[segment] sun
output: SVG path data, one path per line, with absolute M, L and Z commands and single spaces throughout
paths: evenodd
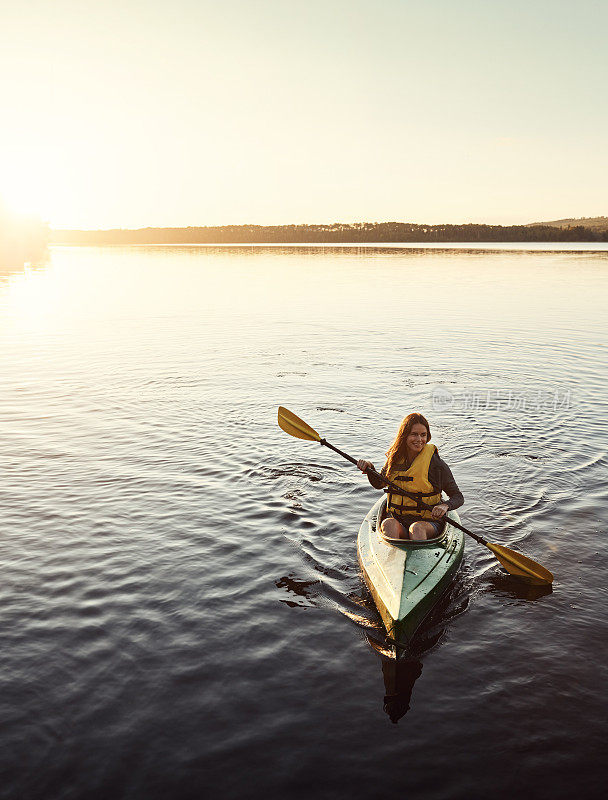
M 37 217 L 44 218 L 48 216 L 48 189 L 45 184 L 44 177 L 35 169 L 24 170 L 19 164 L 3 165 L 0 177 L 0 203 L 7 214 L 22 217 Z
M 59 165 L 43 151 L 31 148 L 20 152 L 4 153 L 0 157 L 0 208 L 4 209 L 5 213 L 23 217 L 34 217 L 52 224 L 53 220 L 62 215 L 71 198 L 68 182 Z

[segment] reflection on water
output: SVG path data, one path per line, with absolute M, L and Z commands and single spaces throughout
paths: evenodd
M 605 303 L 608 292 L 608 252 L 363 248 L 167 248 L 55 248 L 46 268 L 0 276 L 1 421 L 0 660 L 0 763 L 6 796 L 42 800 L 79 797 L 182 798 L 267 796 L 368 798 L 372 793 L 505 800 L 517 793 L 567 800 L 575 792 L 596 800 L 607 779 L 599 749 L 607 734 L 597 657 L 606 639 L 603 574 L 608 526 Z M 526 553 L 556 574 L 552 593 L 512 584 L 486 549 L 469 540 L 458 580 L 399 663 L 360 577 L 355 548 L 357 530 L 377 496 L 358 471 L 313 443 L 291 440 L 275 425 L 277 404 L 291 408 L 342 450 L 380 465 L 404 413 L 420 409 L 430 420 L 433 438 L 466 496 L 462 523 L 490 540 Z M 570 396 L 556 409 L 541 403 L 470 403 L 496 389 L 520 397 Z
M 285 576 L 274 582 L 278 589 L 285 589 L 288 593 L 293 594 L 305 599 L 308 602 L 302 602 L 281 598 L 279 601 L 291 607 L 296 607 L 305 608 L 314 605 L 314 594 L 311 589 L 318 586 L 318 581 L 312 580 L 299 580 L 293 576 Z
M 370 645 L 380 656 L 384 686 L 383 709 L 392 723 L 396 724 L 410 709 L 411 698 L 415 682 L 422 675 L 423 664 L 420 658 L 396 650 L 394 646 L 389 647 L 381 645 L 371 634 L 366 637 Z M 441 639 L 442 631 L 435 635 L 433 640 L 427 643 L 426 651 L 430 649 Z
M 385 694 L 383 704 L 383 708 L 392 723 L 396 724 L 409 711 L 411 697 L 415 682 L 421 676 L 423 666 L 421 660 L 395 659 L 384 659 L 382 661 L 382 669 L 385 687 Z
M 14 262 L 14 260 L 8 259 L 4 261 L 0 261 L 0 287 L 11 275 L 18 279 L 21 276 L 27 276 L 42 270 L 48 265 L 49 259 L 49 255 L 47 251 L 44 256 L 38 259 L 36 263 Z
M 538 585 L 528 584 L 509 575 L 493 574 L 486 577 L 484 581 L 484 590 L 492 592 L 498 595 L 508 596 L 517 599 L 534 601 L 551 594 L 553 590 L 552 585 Z

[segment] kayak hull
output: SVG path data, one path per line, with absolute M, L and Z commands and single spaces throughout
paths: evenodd
M 364 578 L 386 628 L 389 639 L 398 644 L 407 645 L 431 610 L 450 585 L 462 560 L 464 549 L 464 534 L 448 523 L 440 537 L 424 542 L 414 542 L 406 540 L 387 540 L 379 532 L 379 524 L 386 507 L 385 496 L 372 507 L 361 524 L 358 539 L 358 557 Z M 450 510 L 449 516 L 460 523 L 458 513 Z

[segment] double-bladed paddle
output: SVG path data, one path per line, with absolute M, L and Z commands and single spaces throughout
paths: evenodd
M 507 571 L 511 574 L 529 583 L 540 585 L 552 584 L 553 576 L 551 572 L 531 559 L 504 546 L 491 543 L 482 537 L 470 531 L 450 517 L 444 516 L 445 520 L 477 541 L 488 548 Z M 286 408 L 280 406 L 278 410 L 278 425 L 288 434 L 297 438 L 310 441 L 316 441 L 337 453 L 356 466 L 357 460 L 339 449 L 320 436 L 314 429 Z M 418 499 L 414 494 L 404 491 L 375 470 L 370 469 L 366 471 L 371 473 L 388 486 L 414 499 Z M 421 502 L 421 506 L 430 510 L 431 506 Z

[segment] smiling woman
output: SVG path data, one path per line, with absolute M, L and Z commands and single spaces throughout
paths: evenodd
M 438 536 L 443 528 L 442 518 L 447 512 L 458 508 L 464 503 L 464 499 L 447 465 L 440 458 L 435 445 L 429 443 L 431 435 L 428 421 L 421 413 L 411 413 L 403 419 L 396 437 L 386 454 L 387 461 L 380 474 L 394 483 L 388 494 L 387 515 L 382 524 L 382 532 L 390 538 L 419 540 L 423 541 Z M 375 470 L 371 462 L 361 459 L 356 463 L 360 470 L 367 474 L 371 485 L 379 490 L 385 483 L 374 474 Z M 442 499 L 443 490 L 450 499 L 445 503 Z M 417 500 L 412 500 L 411 492 L 417 496 Z M 421 503 L 428 505 L 425 510 Z

